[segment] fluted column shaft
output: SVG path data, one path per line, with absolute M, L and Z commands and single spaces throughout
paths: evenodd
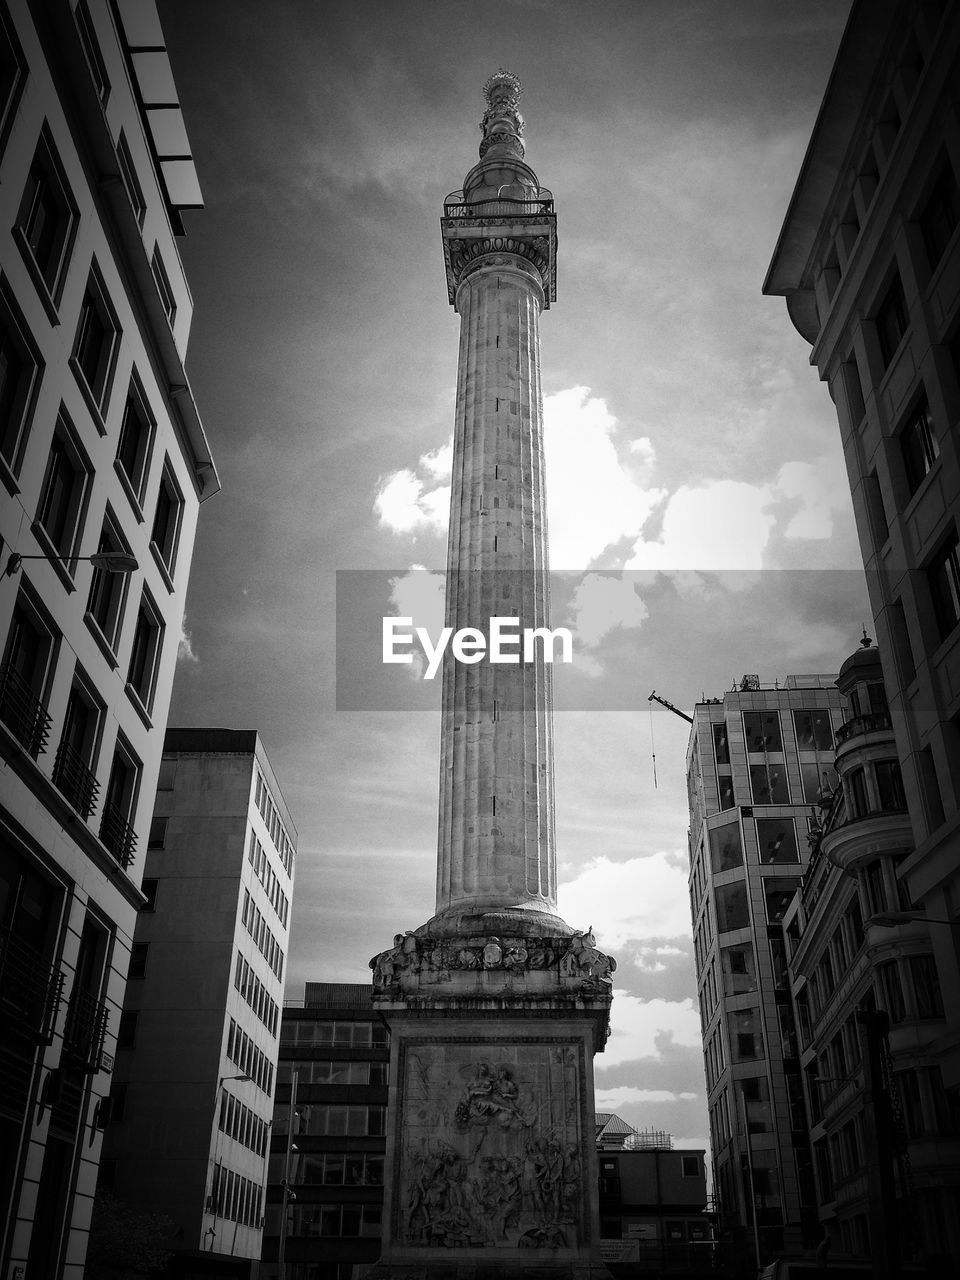
M 522 258 L 498 253 L 473 266 L 457 287 L 456 302 L 461 324 L 448 557 L 446 624 L 456 630 L 472 626 L 487 634 L 492 616 L 518 618 L 518 629 L 549 627 L 542 407 L 539 355 L 539 316 L 544 303 L 541 282 Z M 524 664 L 521 644 L 518 665 L 464 664 L 447 655 L 444 669 L 437 900 L 437 912 L 522 908 L 556 913 L 551 670 L 537 645 L 537 661 Z

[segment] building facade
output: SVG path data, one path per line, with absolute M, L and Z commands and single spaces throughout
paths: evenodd
M 183 208 L 201 203 L 154 4 L 115 5 L 103 0 L 41 4 L 0 2 L 0 748 L 0 1269 L 4 1275 L 81 1275 L 112 1066 L 178 644 L 199 504 L 219 488 L 184 367 L 192 305 L 177 246 Z M 175 161 L 163 138 L 176 132 Z
M 819 1218 L 833 1252 L 880 1260 L 894 1276 L 899 1259 L 928 1266 L 931 1275 L 954 1271 L 960 1260 L 957 1207 L 960 1200 L 960 1109 L 945 1085 L 934 1050 L 945 1028 L 946 1012 L 932 951 L 932 926 L 917 917 L 899 870 L 913 854 L 913 838 L 878 650 L 867 640 L 842 666 L 837 682 L 850 714 L 836 734 L 838 787 L 823 803 L 823 819 L 800 891 L 785 914 L 784 926 L 815 1169 Z
M 250 1275 L 261 1252 L 267 1166 L 280 1037 L 297 834 L 257 732 L 217 729 L 172 729 L 166 735 L 143 884 L 146 901 L 138 917 L 118 1041 L 110 1123 L 105 1140 L 101 1184 L 133 1209 L 159 1212 L 171 1219 L 170 1247 L 180 1274 Z
M 756 1247 L 765 1259 L 802 1246 L 816 1233 L 815 1199 L 782 922 L 808 859 L 808 831 L 824 786 L 831 788 L 836 732 L 846 716 L 833 676 L 790 676 L 778 687 L 762 686 L 756 676 L 745 676 L 737 689 L 695 707 L 687 754 L 690 819 L 690 893 L 720 1233 L 726 1245 Z
M 913 836 L 913 852 L 897 868 L 907 899 L 927 912 L 940 986 L 945 998 L 945 1021 L 931 1049 L 948 1088 L 960 1089 L 960 951 L 956 946 L 960 907 L 960 438 L 960 126 L 955 85 L 960 74 L 960 14 L 956 5 L 915 0 L 859 0 L 854 4 L 765 283 L 765 293 L 785 296 L 791 320 L 812 348 L 810 357 L 836 406 Z
M 389 1058 L 388 1032 L 384 1022 L 373 1012 L 371 984 L 307 982 L 302 1003 L 287 1002 L 283 1012 L 269 1171 L 262 1277 L 277 1277 L 281 1230 L 284 1234 L 285 1280 L 356 1280 L 379 1256 L 383 1198 Z M 292 1132 L 290 1114 L 296 1074 L 295 1113 Z

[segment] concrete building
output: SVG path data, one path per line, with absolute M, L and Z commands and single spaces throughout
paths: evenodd
M 218 481 L 184 368 L 192 305 L 177 246 L 182 209 L 201 202 L 154 3 L 3 1 L 0 8 L 0 676 L 0 1271 L 5 1276 L 81 1275 L 108 1091 L 134 927 L 200 501 L 218 491 Z
M 110 1124 L 105 1140 L 101 1184 L 133 1208 L 165 1213 L 175 1226 L 169 1242 L 180 1274 L 249 1277 L 261 1253 L 264 1200 L 289 935 L 297 834 L 257 732 L 221 729 L 171 729 L 166 736 L 143 884 L 146 902 L 138 917 L 118 1041 Z
M 897 868 L 908 900 L 928 913 L 932 943 L 947 1017 L 928 1047 L 948 1089 L 960 1089 L 960 952 L 956 945 L 960 908 L 960 444 L 960 125 L 955 88 L 960 74 L 960 12 L 956 4 L 909 0 L 855 0 L 764 286 L 765 293 L 785 296 L 791 320 L 811 347 L 810 357 L 836 406 L 912 831 L 914 850 Z
M 669 1134 L 637 1134 L 617 1116 L 606 1116 L 598 1146 L 599 1174 L 599 1196 L 603 1259 L 615 1276 L 636 1276 L 639 1272 L 653 1280 L 666 1276 L 693 1276 L 714 1274 L 712 1225 L 707 1213 L 705 1153 L 702 1149 L 674 1150 Z M 620 1135 L 627 1129 L 626 1145 L 613 1148 L 602 1136 Z
M 379 1257 L 383 1199 L 389 1042 L 386 1024 L 373 1012 L 369 983 L 306 983 L 303 1002 L 286 1002 L 283 1011 L 261 1272 L 265 1280 L 278 1275 L 281 1223 L 286 1215 L 284 1280 L 355 1280 Z M 297 1076 L 294 1126 L 290 1134 L 290 1109 L 294 1072 Z
M 960 1191 L 960 1110 L 947 1091 L 932 1048 L 943 1034 L 946 1014 L 932 953 L 932 925 L 916 919 L 899 871 L 914 849 L 878 650 L 866 640 L 842 666 L 837 683 L 851 713 L 836 734 L 838 786 L 823 806 L 823 819 L 800 890 L 783 917 L 816 1177 L 818 1213 L 833 1254 L 876 1259 L 894 1276 L 899 1259 L 926 1265 L 931 1275 L 954 1271 L 960 1262 L 960 1236 L 955 1209 Z
M 534 1265 L 541 1276 L 602 1275 L 597 1212 L 592 1060 L 608 1036 L 613 962 L 598 950 L 591 932 L 571 928 L 557 913 L 551 670 L 538 643 L 534 658 L 513 664 L 460 662 L 449 650 L 444 665 L 436 906 L 433 917 L 373 959 L 374 1005 L 391 1029 L 391 1091 L 382 1254 L 373 1274 L 387 1280 L 415 1267 L 466 1279 L 487 1268 L 511 1275 Z M 449 299 L 461 317 L 446 604 L 447 624 L 490 632 L 491 618 L 509 610 L 522 628 L 549 628 L 539 318 L 556 296 L 556 219 L 551 196 L 525 161 L 519 80 L 501 69 L 486 82 L 479 161 L 445 202 L 441 226 Z
M 798 1248 L 817 1236 L 815 1200 L 796 1038 L 790 998 L 782 920 L 808 860 L 808 826 L 824 785 L 831 789 L 836 732 L 846 715 L 832 675 L 795 676 L 774 687 L 762 686 L 757 676 L 745 676 L 738 689 L 695 706 L 686 758 L 690 813 L 690 893 L 720 1234 L 726 1246 L 753 1248 L 754 1230 L 764 1259 Z

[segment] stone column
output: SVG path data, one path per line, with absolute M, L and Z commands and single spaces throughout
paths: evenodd
M 549 627 L 542 414 L 539 360 L 539 316 L 545 300 L 541 280 L 525 259 L 497 251 L 484 257 L 459 283 L 456 294 L 461 330 L 448 557 L 446 624 L 456 630 L 472 626 L 487 634 L 491 617 L 517 618 L 517 630 Z M 539 642 L 536 662 L 523 663 L 522 644 L 510 648 L 518 663 L 466 665 L 448 655 L 444 671 L 437 896 L 437 915 L 494 908 L 556 913 L 551 671 Z

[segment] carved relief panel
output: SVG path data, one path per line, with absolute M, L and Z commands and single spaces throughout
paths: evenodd
M 392 1238 L 400 1246 L 476 1249 L 576 1249 L 585 1242 L 585 1211 L 582 1173 L 584 1053 L 582 1043 L 557 1038 L 530 1042 L 460 1039 L 427 1042 L 409 1041 L 400 1046 L 399 1130 L 395 1154 Z

